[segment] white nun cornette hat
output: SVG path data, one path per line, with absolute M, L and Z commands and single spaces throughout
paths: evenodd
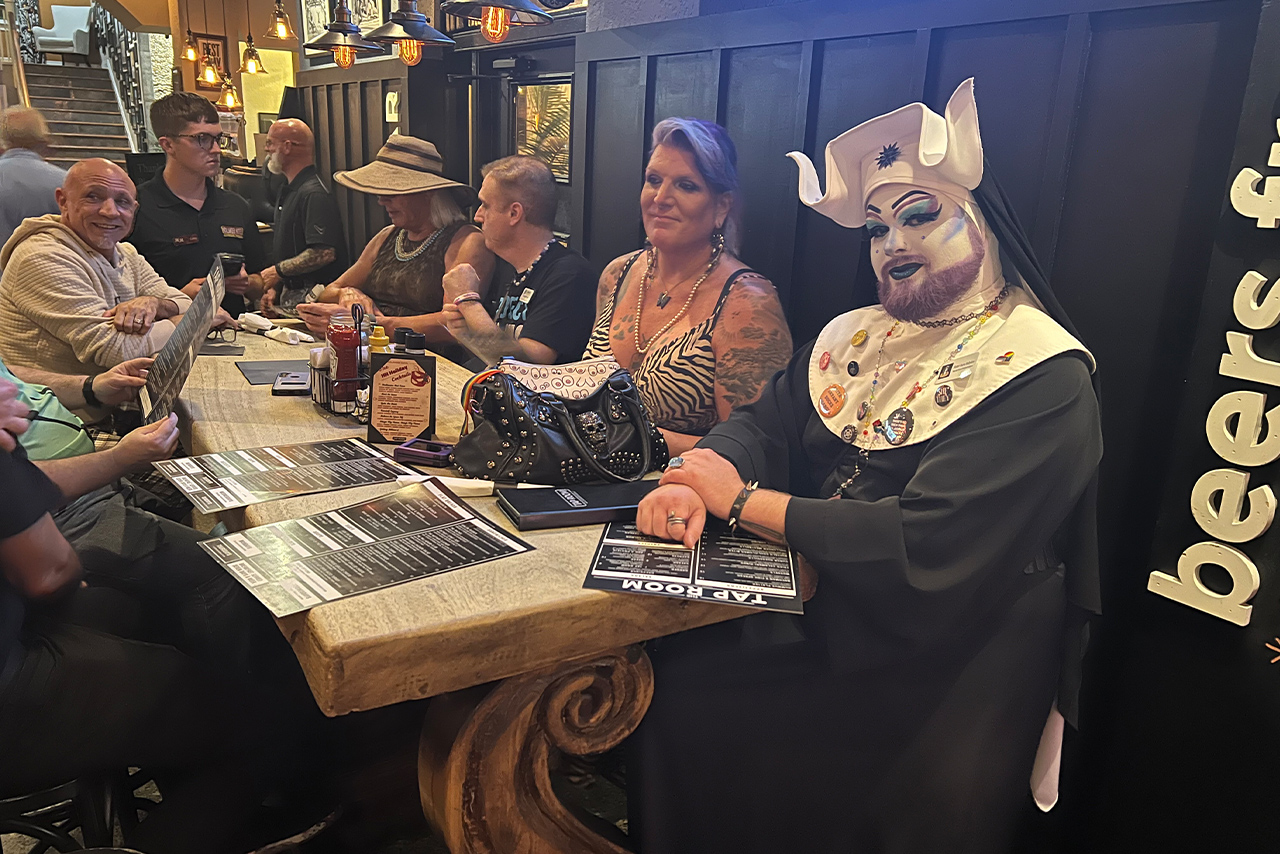
M 919 101 L 869 120 L 831 140 L 825 150 L 827 189 L 823 195 L 814 165 L 804 153 L 795 150 L 787 155 L 799 165 L 799 198 L 805 204 L 843 226 L 855 229 L 865 225 L 865 200 L 874 188 L 890 183 L 922 186 L 963 196 L 977 187 L 983 176 L 983 153 L 973 89 L 972 77 L 959 85 L 947 104 L 944 118 Z

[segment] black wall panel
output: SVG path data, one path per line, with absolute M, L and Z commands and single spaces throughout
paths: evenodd
M 653 93 L 652 125 L 668 117 L 689 117 L 716 121 L 719 97 L 720 63 L 720 52 L 704 51 L 695 53 L 659 56 L 654 59 L 651 86 Z
M 787 44 L 733 50 L 726 67 L 724 123 L 737 147 L 743 208 L 740 257 L 775 282 L 785 306 L 790 283 L 796 209 L 795 180 L 785 155 L 803 141 L 804 131 L 798 111 L 808 94 L 801 91 L 802 44 Z
M 985 153 L 1006 189 L 1027 230 L 1033 232 L 1045 165 L 1052 112 L 1055 106 L 1067 20 L 1063 17 L 949 29 L 934 33 L 925 102 L 941 113 L 958 83 L 974 76 Z
M 639 195 L 644 156 L 647 67 L 641 58 L 596 63 L 592 71 L 593 106 L 587 156 L 590 167 L 586 196 L 590 218 L 575 224 L 575 230 L 584 233 L 588 256 L 600 270 L 614 257 L 637 249 L 641 241 Z

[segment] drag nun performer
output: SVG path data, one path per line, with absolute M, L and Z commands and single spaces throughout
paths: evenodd
M 847 228 L 866 227 L 881 304 L 839 315 L 770 382 L 758 402 L 740 409 L 671 465 L 638 512 L 641 531 L 693 544 L 708 513 L 795 550 L 804 558 L 805 615 L 757 614 L 662 639 L 649 647 L 655 671 L 654 700 L 627 753 L 633 836 L 642 852 L 838 852 L 912 854 L 1005 852 L 1031 795 L 1046 809 L 1055 801 L 1063 716 L 1074 717 L 1086 614 L 1099 610 L 1094 477 L 1103 450 L 1091 356 L 1072 331 L 1003 195 L 983 175 L 984 161 L 971 79 L 958 88 L 941 117 L 919 102 L 863 123 L 827 145 L 825 196 L 809 159 L 797 152 L 801 200 Z

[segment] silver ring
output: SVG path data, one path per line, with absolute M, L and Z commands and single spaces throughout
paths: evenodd
M 669 513 L 667 519 L 667 525 L 670 526 L 678 524 L 682 526 L 687 526 L 687 522 L 686 519 L 677 516 L 673 513 Z
M 678 469 L 682 467 L 685 461 L 682 456 L 677 456 L 670 459 L 667 468 L 672 469 Z

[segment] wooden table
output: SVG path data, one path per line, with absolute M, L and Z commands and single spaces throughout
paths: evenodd
M 321 710 L 334 716 L 432 696 L 419 748 L 419 781 L 423 809 L 454 852 L 622 852 L 621 848 L 589 831 L 560 804 L 551 789 L 546 763 L 554 748 L 580 756 L 616 746 L 638 726 L 652 695 L 652 672 L 640 641 L 742 615 L 742 610 L 713 604 L 585 590 L 581 586 L 602 530 L 600 525 L 519 533 L 536 551 L 330 603 L 278 621 L 298 657 Z M 243 357 L 199 357 L 180 399 L 185 445 L 192 454 L 363 435 L 366 427 L 323 412 L 307 398 L 271 396 L 269 385 L 250 386 L 234 364 L 242 360 L 305 359 L 308 349 L 242 333 Z M 239 529 L 331 510 L 394 491 L 390 484 L 280 500 L 222 514 L 230 529 Z M 456 441 L 461 425 L 460 392 L 470 372 L 438 359 L 437 432 L 442 441 Z M 507 531 L 517 532 L 490 497 L 467 501 Z

